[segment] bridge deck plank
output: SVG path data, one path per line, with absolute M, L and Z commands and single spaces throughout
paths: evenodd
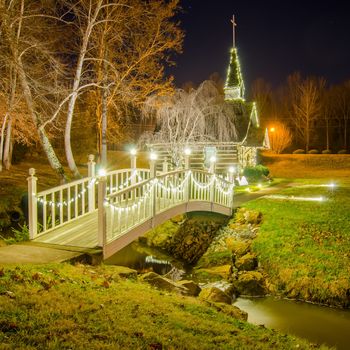
M 53 230 L 48 233 L 43 235 L 36 238 L 35 241 L 39 242 L 62 245 L 81 247 L 92 248 L 97 246 L 97 230 L 98 226 L 97 217 L 97 212 L 94 212 L 64 225 Z

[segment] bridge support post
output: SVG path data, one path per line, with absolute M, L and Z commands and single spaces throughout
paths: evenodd
M 167 158 L 164 158 L 164 160 L 162 164 L 162 172 L 164 173 L 168 172 L 168 165 Z
M 99 179 L 98 188 L 98 246 L 103 247 L 105 246 L 106 242 L 106 233 L 107 229 L 106 222 L 106 210 L 104 200 L 105 202 L 106 192 L 106 177 L 102 175 Z
M 95 178 L 95 168 L 96 162 L 94 162 L 94 155 L 90 154 L 88 157 L 88 177 L 91 179 L 88 188 L 88 208 L 89 212 L 91 212 L 95 210 L 95 183 L 93 182 L 93 178 Z
M 136 182 L 137 157 L 136 155 L 137 153 L 136 149 L 131 149 L 130 152 L 130 160 L 131 176 L 131 185 L 134 185 Z
M 156 196 L 157 192 L 156 177 L 156 162 L 157 158 L 156 154 L 151 154 L 149 165 L 150 165 L 150 178 L 151 178 L 153 182 L 153 186 L 151 194 L 151 200 L 152 198 L 151 204 L 152 202 L 152 209 L 151 207 L 152 213 L 151 211 L 152 217 L 152 227 L 154 226 L 153 223 L 153 218 L 155 217 L 156 213 Z
M 31 175 L 27 178 L 28 184 L 28 213 L 29 237 L 30 239 L 34 239 L 36 237 L 37 233 L 37 196 L 36 198 L 37 192 L 37 177 L 33 176 L 35 175 L 35 169 L 30 167 L 29 171 L 29 175 Z
M 185 149 L 185 167 L 186 173 L 185 171 L 186 181 L 184 185 L 184 199 L 186 203 L 188 203 L 190 199 L 190 186 L 191 182 L 190 175 L 190 156 L 191 152 L 189 149 Z
M 216 184 L 215 175 L 215 169 L 216 157 L 212 157 L 210 160 L 210 164 L 209 173 L 213 174 L 212 175 L 212 178 L 210 179 L 211 183 L 210 190 L 210 200 L 212 207 L 215 199 L 215 188 Z

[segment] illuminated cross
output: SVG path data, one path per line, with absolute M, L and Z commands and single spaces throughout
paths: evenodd
M 237 24 L 235 22 L 235 18 L 233 14 L 231 21 L 231 22 L 233 26 L 233 48 L 235 48 L 235 27 Z

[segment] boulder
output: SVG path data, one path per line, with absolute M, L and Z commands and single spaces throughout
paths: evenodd
M 189 292 L 187 288 L 176 283 L 172 281 L 153 272 L 149 272 L 147 273 L 142 275 L 140 279 L 142 281 L 144 281 L 155 287 L 159 289 L 164 290 L 171 292 L 176 292 L 178 293 L 187 295 Z
M 184 287 L 188 289 L 188 295 L 194 296 L 198 296 L 201 291 L 201 288 L 194 282 L 190 280 L 181 280 L 177 282 L 177 284 Z
M 137 279 L 137 274 L 138 274 L 136 270 L 127 267 L 121 266 L 109 266 L 109 270 L 110 274 L 109 278 L 112 280 L 118 280 L 118 278 L 124 278 Z
M 182 214 L 178 215 L 170 219 L 173 223 L 180 224 L 186 219 L 186 216 Z
M 219 303 L 232 304 L 232 299 L 229 295 L 222 291 L 218 288 L 214 287 L 210 287 L 208 288 L 203 288 L 199 294 L 199 298 L 202 300 L 206 301 Z
M 256 255 L 252 253 L 247 253 L 239 258 L 235 261 L 235 265 L 239 272 L 240 271 L 250 271 L 255 270 L 258 265 L 258 263 Z
M 260 272 L 256 271 L 251 271 L 247 272 L 243 272 L 238 274 L 238 278 L 232 282 L 237 292 L 242 295 L 257 296 L 261 296 L 266 294 L 266 290 L 264 277 Z
M 233 305 L 229 305 L 221 303 L 212 303 L 211 305 L 217 310 L 236 319 L 244 321 L 247 321 L 248 317 L 248 313 L 244 311 Z
M 246 241 L 238 240 L 232 237 L 230 237 L 226 239 L 226 243 L 229 250 L 230 249 L 233 255 L 237 258 L 238 258 L 246 254 L 250 251 L 251 246 L 251 242 L 250 241 Z
M 262 214 L 261 212 L 245 208 L 242 208 L 238 209 L 235 215 L 235 221 L 244 224 L 248 224 L 257 225 L 261 223 L 262 219 Z
M 223 266 L 219 266 L 204 268 L 196 269 L 193 271 L 194 275 L 200 278 L 200 276 L 205 280 L 216 280 L 219 278 L 217 277 L 227 279 L 230 277 L 231 273 L 231 265 L 221 265 Z

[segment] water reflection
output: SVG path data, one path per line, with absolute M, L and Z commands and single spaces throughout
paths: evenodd
M 173 267 L 171 263 L 168 260 L 157 257 L 150 254 L 150 248 L 143 248 L 136 244 L 130 244 L 111 257 L 105 261 L 105 264 L 110 265 L 116 265 L 129 267 L 136 270 L 140 272 L 144 272 L 153 271 L 158 274 L 163 275 L 167 274 Z
M 335 346 L 341 350 L 346 350 L 350 349 L 350 339 L 349 335 L 350 329 L 350 310 L 342 310 L 319 306 L 311 304 L 271 298 L 262 298 L 252 299 L 238 298 L 235 305 L 248 313 L 248 321 L 259 325 L 264 324 L 265 326 L 304 338 L 319 344 L 324 343 L 330 346 Z

